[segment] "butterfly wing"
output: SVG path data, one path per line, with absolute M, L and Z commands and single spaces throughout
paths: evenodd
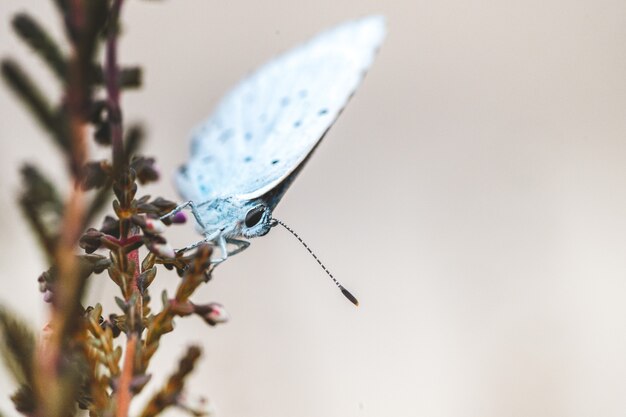
M 384 17 L 372 16 L 346 23 L 319 35 L 308 42 L 274 59 L 241 82 L 222 100 L 213 116 L 193 133 L 190 161 L 178 171 L 176 178 L 178 189 L 184 198 L 200 203 L 219 197 L 237 197 L 243 199 L 253 199 L 272 193 L 275 204 L 326 132 L 336 119 L 361 81 L 385 35 Z

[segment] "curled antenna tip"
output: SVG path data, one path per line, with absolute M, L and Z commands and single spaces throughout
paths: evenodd
M 358 307 L 359 305 L 359 303 L 355 296 L 354 296 L 346 289 L 342 286 L 340 289 L 343 295 L 351 302 L 356 306 Z

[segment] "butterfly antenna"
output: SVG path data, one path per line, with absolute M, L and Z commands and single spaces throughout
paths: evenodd
M 279 224 L 283 227 L 295 237 L 304 247 L 312 256 L 332 280 L 340 290 L 345 297 L 356 306 L 360 305 L 359 304 L 358 300 L 340 283 L 326 267 L 309 247 L 300 237 L 297 233 L 283 222 L 275 218 L 272 218 L 272 226 Z

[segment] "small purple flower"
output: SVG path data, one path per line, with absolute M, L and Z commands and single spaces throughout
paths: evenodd
M 179 211 L 179 212 L 170 217 L 171 222 L 175 224 L 182 224 L 186 223 L 187 219 L 187 215 L 182 211 Z

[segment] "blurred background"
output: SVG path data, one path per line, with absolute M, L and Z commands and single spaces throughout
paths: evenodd
M 260 2 L 190 0 L 154 2 L 128 1 L 123 13 L 122 63 L 144 66 L 144 89 L 123 96 L 126 121 L 141 121 L 150 133 L 144 152 L 157 158 L 164 180 L 143 192 L 176 199 L 170 173 L 187 157 L 189 131 L 212 112 L 217 100 L 251 70 L 277 54 L 342 21 L 376 12 L 387 16 L 389 35 L 363 85 L 274 213 L 293 227 L 362 303 L 356 309 L 339 294 L 317 264 L 287 232 L 278 228 L 217 269 L 213 280 L 196 295 L 197 302 L 220 301 L 232 316 L 228 324 L 212 329 L 196 318 L 178 319 L 176 332 L 163 340 L 151 389 L 172 370 L 185 345 L 202 344 L 205 355 L 187 390 L 190 400 L 204 395 L 219 416 L 343 416 L 623 416 L 626 412 L 626 97 L 626 2 L 619 0 L 370 1 L 366 0 L 299 2 L 276 0 Z M 0 90 L 0 201 L 1 303 L 10 305 L 41 329 L 47 317 L 35 279 L 47 267 L 17 209 L 18 169 L 24 161 L 36 162 L 61 183 L 66 179 L 56 150 L 4 86 Z M 49 1 L 1 0 L 0 54 L 19 58 L 37 78 L 47 80 L 46 91 L 57 95 L 58 84 L 8 29 L 11 14 L 27 8 L 61 39 L 60 25 Z M 113 312 L 114 287 L 103 275 L 92 280 L 90 300 L 101 300 Z M 198 239 L 191 224 L 170 230 L 171 241 L 182 245 Z M 7 396 L 14 386 L 3 371 L 0 375 L 0 409 L 11 410 Z M 176 287 L 176 274 L 160 272 L 152 294 Z

